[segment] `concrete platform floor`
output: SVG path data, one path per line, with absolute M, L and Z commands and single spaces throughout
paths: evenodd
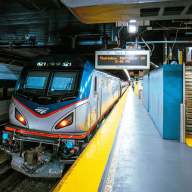
M 113 153 L 106 182 L 105 183 L 104 191 L 123 192 L 192 192 L 192 149 L 187 147 L 187 146 L 174 141 L 163 140 L 160 136 L 156 128 L 142 104 L 140 100 L 135 96 L 132 91 L 129 91 L 127 100 L 119 130 L 115 147 Z

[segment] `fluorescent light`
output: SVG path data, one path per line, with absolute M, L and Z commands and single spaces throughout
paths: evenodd
M 129 23 L 136 23 L 136 20 L 132 19 L 133 20 L 129 20 Z
M 131 33 L 136 33 L 137 32 L 137 28 L 136 25 L 132 25 L 134 24 L 128 26 L 128 32 Z

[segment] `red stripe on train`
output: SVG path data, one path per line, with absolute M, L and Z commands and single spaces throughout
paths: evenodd
M 84 133 L 80 135 L 73 135 L 59 134 L 49 133 L 41 132 L 31 131 L 23 129 L 19 129 L 9 126 L 5 127 L 5 130 L 17 133 L 24 135 L 31 135 L 41 137 L 56 138 L 71 139 L 83 139 L 90 133 L 88 132 Z
M 13 97 L 13 99 L 17 102 L 23 107 L 30 112 L 35 116 L 41 118 L 46 118 L 60 111 L 68 108 L 78 103 L 82 102 L 86 100 L 88 100 L 88 98 L 83 99 L 72 103 L 68 105 L 62 107 L 58 109 L 46 114 L 42 114 L 42 115 L 37 113 L 25 105 L 20 101 L 17 99 Z

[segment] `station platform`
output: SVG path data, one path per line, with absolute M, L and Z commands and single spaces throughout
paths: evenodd
M 192 190 L 191 182 L 192 174 L 192 149 L 183 144 L 173 141 L 163 140 L 160 136 L 149 115 L 138 98 L 134 94 L 130 88 L 129 90 L 114 108 L 109 116 L 90 143 L 67 173 L 61 180 L 54 190 L 56 192 L 66 191 L 71 192 L 75 191 L 94 192 L 98 191 L 111 192 L 163 192 L 191 192 Z
M 160 136 L 149 115 L 137 97 L 136 98 L 130 90 L 128 95 L 120 126 L 116 144 L 116 148 L 113 155 L 114 159 L 111 164 L 109 170 L 114 169 L 114 171 L 108 174 L 108 178 L 113 181 L 108 181 L 105 186 L 106 192 L 109 187 L 111 191 L 118 192 L 156 192 L 192 192 L 191 184 L 192 172 L 191 170 L 192 166 L 192 150 L 185 145 L 174 141 L 163 140 Z

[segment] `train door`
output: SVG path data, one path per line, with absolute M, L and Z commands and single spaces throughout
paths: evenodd
M 98 94 L 97 89 L 98 91 L 98 78 L 96 73 L 93 77 L 93 83 L 91 95 L 90 105 L 91 113 L 91 126 L 93 126 L 98 119 L 98 96 L 99 98 Z
M 96 102 L 96 107 L 95 105 L 96 109 L 96 119 L 98 120 L 100 117 L 100 107 L 101 93 L 101 87 L 100 80 L 101 80 L 99 75 L 98 74 L 95 76 L 94 83 L 94 91 Z
M 98 93 L 97 100 L 97 112 L 98 120 L 101 116 L 102 112 L 102 88 L 103 84 L 102 80 L 102 76 L 98 76 L 97 79 L 97 95 Z

